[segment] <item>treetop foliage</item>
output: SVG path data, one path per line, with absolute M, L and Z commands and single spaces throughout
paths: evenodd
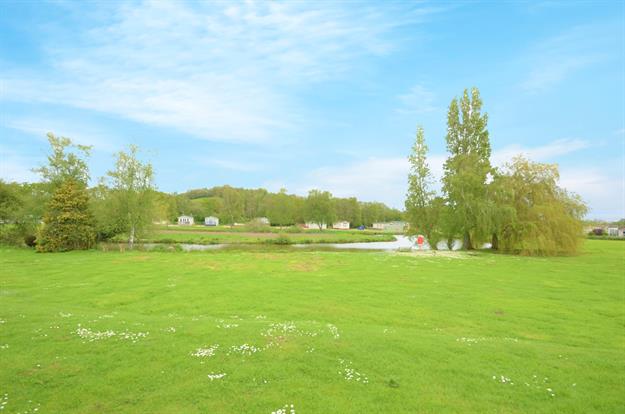
M 311 222 L 317 224 L 320 229 L 325 225 L 331 226 L 336 217 L 335 210 L 332 200 L 332 196 L 330 192 L 313 189 L 309 191 L 309 193 L 305 203 L 305 208 L 304 217 L 307 222 Z
M 448 150 L 450 154 L 444 165 L 443 188 L 451 212 L 449 224 L 455 232 L 462 235 L 466 247 L 471 249 L 476 241 L 487 237 L 491 226 L 490 219 L 492 212 L 492 207 L 487 195 L 486 184 L 489 176 L 493 171 L 490 161 L 491 151 L 487 126 L 488 119 L 487 114 L 482 114 L 482 102 L 478 88 L 472 88 L 470 94 L 466 88 L 459 103 L 456 97 L 451 101 L 448 112 L 446 141 Z
M 54 188 L 68 180 L 72 180 L 84 186 L 88 185 L 89 177 L 89 170 L 86 159 L 90 156 L 91 147 L 82 145 L 74 144 L 70 138 L 56 136 L 50 132 L 47 136 L 52 152 L 47 156 L 48 164 L 32 170 L 41 175 L 42 179 Z

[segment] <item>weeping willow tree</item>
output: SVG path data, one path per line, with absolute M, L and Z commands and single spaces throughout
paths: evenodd
M 519 156 L 513 159 L 495 179 L 491 185 L 491 194 L 497 207 L 493 222 L 495 222 L 493 239 L 501 251 L 526 255 L 550 255 L 573 254 L 578 251 L 582 241 L 582 219 L 588 210 L 579 196 L 570 193 L 558 186 L 559 174 L 557 165 L 536 163 Z

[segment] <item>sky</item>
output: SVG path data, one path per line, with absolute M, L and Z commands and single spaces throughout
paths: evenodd
M 45 162 L 48 132 L 72 138 L 75 142 L 93 146 L 90 164 L 93 182 L 113 167 L 115 152 L 135 143 L 155 168 L 157 188 L 168 193 L 221 185 L 266 189 L 305 195 L 312 187 L 330 191 L 336 196 L 383 202 L 402 209 L 406 191 L 409 153 L 418 124 L 424 127 L 431 169 L 438 180 L 445 157 L 446 112 L 450 101 L 466 88 L 479 87 L 488 114 L 493 164 L 501 166 L 520 152 L 535 161 L 559 164 L 562 187 L 581 195 L 590 208 L 589 218 L 613 220 L 625 217 L 625 3 L 620 1 L 400 2 L 227 2 L 167 1 L 45 2 L 4 0 L 0 2 L 0 179 L 20 181 L 38 181 L 31 169 Z

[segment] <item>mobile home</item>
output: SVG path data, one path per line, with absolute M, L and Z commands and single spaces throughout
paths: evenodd
M 346 221 L 338 221 L 334 223 L 333 224 L 332 228 L 334 229 L 347 230 L 350 228 L 350 222 Z
M 194 223 L 194 218 L 191 216 L 183 215 L 178 217 L 178 225 L 193 225 Z

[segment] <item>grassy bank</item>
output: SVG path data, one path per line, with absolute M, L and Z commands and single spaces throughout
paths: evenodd
M 312 229 L 308 229 L 297 226 L 282 227 L 261 225 L 227 226 L 211 226 L 195 225 L 191 226 L 177 225 L 155 225 L 156 231 L 192 232 L 202 232 L 221 233 L 225 232 L 232 233 L 285 233 L 289 234 L 293 233 L 310 234 L 329 234 L 333 233 L 352 234 L 381 234 L 386 232 L 378 230 L 368 229 L 360 230 L 356 229 L 342 230 L 333 229 L 329 228 L 324 230 Z
M 1 249 L 0 257 L 0 398 L 6 398 L 5 412 L 76 413 L 269 413 L 292 403 L 298 413 L 617 413 L 625 405 L 624 317 L 623 300 L 624 290 L 623 253 L 621 243 L 587 240 L 584 253 L 578 257 L 526 258 L 483 253 L 409 254 L 350 252 L 217 251 L 196 253 L 128 252 L 78 252 L 39 255 L 29 250 Z
M 255 244 L 259 243 L 298 244 L 329 243 L 346 243 L 367 242 L 394 241 L 394 235 L 386 234 L 353 231 L 332 231 L 292 233 L 258 232 L 234 232 L 216 231 L 182 230 L 169 228 L 157 230 L 142 240 L 143 242 L 160 243 L 218 244 Z M 120 242 L 125 241 L 123 237 L 116 237 L 112 241 Z

